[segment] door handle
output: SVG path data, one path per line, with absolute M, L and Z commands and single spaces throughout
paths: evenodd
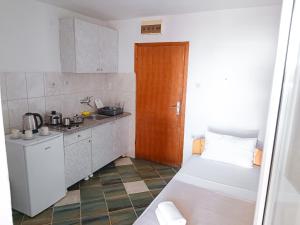
M 180 101 L 177 101 L 176 105 L 169 106 L 175 108 L 176 106 L 176 115 L 180 115 L 181 105 Z

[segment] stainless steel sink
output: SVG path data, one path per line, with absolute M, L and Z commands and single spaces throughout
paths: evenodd
M 95 120 L 102 120 L 108 118 L 109 118 L 109 116 L 94 114 L 92 115 L 91 115 L 87 117 L 86 118 L 86 119 Z

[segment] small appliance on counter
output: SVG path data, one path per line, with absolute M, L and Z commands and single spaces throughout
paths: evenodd
M 84 117 L 80 115 L 77 114 L 72 117 L 71 118 L 71 123 L 75 125 L 78 124 L 80 124 L 84 122 Z
M 102 115 L 111 116 L 115 116 L 123 113 L 123 107 L 111 107 L 108 106 L 104 107 L 97 109 L 97 113 Z
M 84 117 L 80 115 L 77 114 L 73 116 L 69 116 L 63 117 L 62 114 L 55 111 L 53 111 L 47 115 L 47 125 L 49 125 L 50 129 L 62 132 L 65 132 L 77 130 L 81 128 L 83 126 L 81 125 L 84 121 Z
M 46 114 L 46 120 L 49 126 L 50 125 L 60 125 L 62 122 L 62 113 L 59 113 L 55 111 L 51 111 L 50 113 Z
M 38 129 L 42 127 L 43 125 L 43 120 L 41 115 L 37 113 L 31 113 L 29 112 L 23 115 L 23 133 L 25 133 L 25 131 L 31 130 L 33 134 L 34 133 L 38 133 Z M 39 123 L 38 121 L 39 119 Z

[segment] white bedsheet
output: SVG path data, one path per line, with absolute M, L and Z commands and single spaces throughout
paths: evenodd
M 179 172 L 174 179 L 190 184 L 194 185 L 211 190 L 223 193 L 229 196 L 248 201 L 252 202 L 256 201 L 260 170 L 257 166 L 251 169 L 229 164 L 211 160 L 201 158 L 200 156 L 192 156 L 188 161 L 182 168 Z
M 259 172 L 259 168 L 247 169 L 201 158 L 197 156 L 193 156 L 183 167 L 137 220 L 133 225 L 159 225 L 158 221 L 155 214 L 155 210 L 160 202 L 165 201 L 173 201 L 176 206 L 187 220 L 187 225 L 251 225 L 253 221 L 257 188 L 258 184 Z

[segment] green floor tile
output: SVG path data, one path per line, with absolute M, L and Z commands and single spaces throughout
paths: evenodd
M 133 166 L 120 166 L 120 170 L 119 173 L 121 177 L 123 182 L 129 182 L 138 181 L 142 180 L 138 173 L 134 168 Z
M 80 191 L 81 202 L 91 201 L 97 199 L 104 199 L 103 190 L 103 188 L 98 186 L 94 186 L 92 187 L 86 188 L 82 188 Z
M 51 208 L 49 208 L 47 209 L 41 213 L 37 215 L 36 216 L 31 218 L 32 217 L 24 216 L 24 217 L 22 225 L 39 225 L 50 224 L 52 220 L 52 215 L 53 209 Z
M 116 167 L 106 167 L 104 168 L 103 168 L 94 173 L 94 176 L 100 176 L 100 177 L 102 176 L 114 174 L 119 172 L 118 171 Z
M 80 218 L 80 205 L 79 203 L 77 204 L 73 204 L 64 206 L 54 207 L 53 220 L 54 223 L 59 222 L 67 221 L 75 219 Z
M 138 217 L 145 211 L 146 207 L 144 208 L 135 208 L 135 211 Z
M 77 219 L 73 219 L 66 221 L 56 222 L 52 224 L 54 225 L 81 225 L 80 220 L 78 217 Z
M 21 225 L 24 215 L 22 213 L 16 212 L 18 211 L 13 210 L 12 214 L 13 218 L 13 224 L 16 225 Z
M 149 168 L 147 169 L 151 168 L 149 169 L 153 168 L 152 165 L 152 163 L 148 161 L 144 160 L 136 159 L 131 159 L 131 160 L 136 168 L 138 169 Z
M 97 200 L 88 201 L 90 202 L 85 202 L 81 203 L 81 217 L 95 217 L 100 215 L 107 214 L 107 208 L 106 203 L 104 199 L 99 200 L 95 199 Z
M 138 170 L 138 172 L 141 178 L 144 179 L 148 179 L 159 178 L 159 176 L 157 172 L 152 168 L 153 169 L 142 169 Z
M 128 173 L 136 172 L 136 170 L 133 165 L 123 165 L 125 166 L 120 166 L 116 167 L 120 175 Z
M 152 166 L 153 168 L 158 170 L 159 169 L 168 169 L 171 167 L 166 165 L 155 163 L 153 163 Z
M 124 196 L 120 196 L 111 198 L 107 198 L 106 200 L 108 208 L 108 209 L 110 212 L 113 211 L 124 209 L 132 207 L 131 203 L 128 196 L 126 195 Z
M 169 183 L 173 177 L 172 176 L 170 177 L 163 177 L 163 180 L 167 183 Z
M 116 183 L 118 184 L 107 185 L 103 186 L 103 189 L 105 197 L 108 198 L 124 195 L 126 195 L 127 194 L 124 186 L 123 183 Z
M 157 170 L 160 176 L 164 177 L 168 177 L 173 176 L 176 174 L 174 170 L 171 168 L 167 169 L 159 169 Z
M 101 176 L 100 178 L 102 185 L 107 185 L 119 183 L 122 183 L 121 176 L 120 177 L 119 173 L 113 173 L 113 174 Z
M 110 217 L 111 223 L 113 225 L 132 225 L 136 219 L 136 215 L 132 207 L 128 209 L 117 211 L 113 211 L 115 212 L 110 213 Z
M 155 189 L 157 190 L 152 190 L 150 191 L 153 197 L 156 198 L 158 194 L 163 190 L 161 189 Z
M 79 190 L 79 183 L 81 182 L 77 182 L 77 183 L 71 186 L 66 190 L 70 191 Z
M 101 181 L 99 177 L 94 177 L 90 178 L 90 179 L 86 181 L 87 180 L 82 180 L 80 183 L 80 188 L 84 188 L 97 186 L 101 187 L 102 185 Z
M 99 215 L 101 216 L 91 217 L 82 218 L 82 225 L 110 225 L 110 223 L 108 215 Z
M 152 202 L 153 198 L 150 192 L 143 192 L 141 193 L 131 194 L 129 195 L 132 203 L 135 209 L 136 208 L 144 208 L 146 207 Z
M 146 183 L 147 187 L 151 190 L 156 189 L 160 189 L 165 187 L 166 186 L 166 182 L 163 180 L 159 178 L 157 178 L 155 179 L 145 180 L 144 182 Z
M 174 169 L 176 173 L 182 168 L 178 167 L 173 167 L 173 171 Z

